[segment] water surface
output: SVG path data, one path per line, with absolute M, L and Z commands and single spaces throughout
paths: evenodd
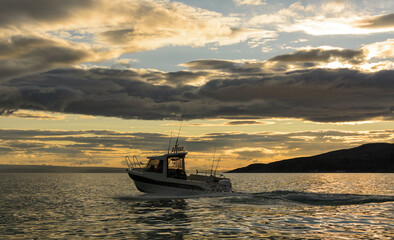
M 117 238 L 144 239 L 214 239 L 218 238 L 291 239 L 330 239 L 334 238 L 349 239 L 392 239 L 394 235 L 394 174 L 282 174 L 226 174 L 232 181 L 237 192 L 229 194 L 209 194 L 193 196 L 162 196 L 148 195 L 140 193 L 126 174 L 91 174 L 0 174 L 0 238 L 5 239 L 16 239 L 35 238 L 39 239 L 58 238 L 83 238 L 112 239 Z

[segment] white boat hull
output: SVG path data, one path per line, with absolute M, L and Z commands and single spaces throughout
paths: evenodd
M 191 181 L 183 179 L 167 178 L 160 177 L 160 174 L 156 174 L 159 176 L 151 176 L 154 174 L 150 173 L 147 174 L 144 172 L 132 170 L 127 170 L 128 174 L 133 180 L 138 190 L 142 192 L 149 193 L 154 193 L 165 194 L 169 195 L 182 193 L 183 194 L 192 194 L 204 192 L 211 190 L 209 185 L 205 182 Z

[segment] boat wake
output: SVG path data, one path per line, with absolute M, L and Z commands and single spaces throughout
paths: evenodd
M 288 191 L 274 191 L 270 192 L 248 193 L 236 192 L 238 193 L 206 193 L 195 195 L 170 195 L 148 194 L 144 194 L 137 196 L 127 196 L 115 197 L 119 200 L 126 201 L 152 201 L 165 200 L 211 198 L 215 198 L 229 204 L 267 205 L 289 205 L 298 204 L 320 206 L 356 205 L 370 203 L 375 203 L 394 202 L 394 196 L 382 195 L 369 195 L 347 194 L 333 194 L 308 192 Z
M 286 191 L 274 191 L 272 192 L 250 193 L 240 194 L 232 198 L 223 199 L 225 202 L 230 203 L 261 205 L 293 204 L 302 204 L 320 206 L 328 206 L 351 205 L 355 205 L 369 203 L 373 203 L 394 202 L 394 196 L 380 195 L 369 195 L 347 194 L 338 194 L 316 193 L 308 192 Z

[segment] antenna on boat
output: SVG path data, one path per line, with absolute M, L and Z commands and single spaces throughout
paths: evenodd
M 172 136 L 172 132 L 171 130 L 170 136 L 168 148 L 168 153 L 169 155 L 171 144 Z
M 216 168 L 215 167 L 214 175 L 215 175 L 220 161 L 222 155 L 222 151 L 217 161 Z

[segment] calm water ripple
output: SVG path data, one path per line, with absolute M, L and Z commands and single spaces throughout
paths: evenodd
M 54 238 L 58 239 L 83 238 L 111 239 L 118 238 L 143 239 L 215 239 L 219 238 L 274 239 L 394 239 L 394 174 L 345 174 L 228 174 L 238 192 L 230 194 L 211 194 L 195 196 L 160 196 L 140 194 L 126 174 L 0 174 L 0 239 L 43 239 Z

